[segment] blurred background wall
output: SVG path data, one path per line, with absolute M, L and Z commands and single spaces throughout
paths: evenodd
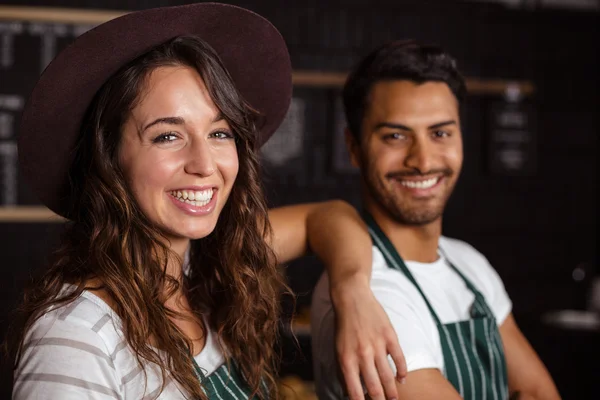
M 594 280 L 598 273 L 597 229 L 598 77 L 598 44 L 599 2 L 594 0 L 414 1 L 368 0 L 324 1 L 300 1 L 250 0 L 229 2 L 254 10 L 272 21 L 287 41 L 296 73 L 294 98 L 285 123 L 263 150 L 265 182 L 272 206 L 340 197 L 360 207 L 358 173 L 349 166 L 342 135 L 343 121 L 339 101 L 340 83 L 352 64 L 374 47 L 392 39 L 413 38 L 442 45 L 456 57 L 470 87 L 463 118 L 465 161 L 461 178 L 443 219 L 445 234 L 468 241 L 487 256 L 504 281 L 513 302 L 516 319 L 552 373 L 564 399 L 590 399 L 599 397 L 600 323 L 598 315 L 588 311 Z M 39 208 L 22 208 L 39 204 L 16 170 L 16 144 L 20 110 L 41 71 L 53 56 L 75 37 L 98 23 L 102 14 L 85 12 L 50 18 L 47 10 L 33 18 L 8 16 L 9 6 L 61 7 L 79 10 L 131 10 L 186 3 L 182 1 L 138 0 L 35 0 L 29 1 L 3 0 L 0 4 L 0 241 L 2 278 L 0 282 L 0 331 L 3 335 L 22 288 L 56 244 L 63 226 Z M 297 310 L 302 314 L 310 302 L 310 293 L 323 268 L 314 257 L 306 257 L 285 267 L 293 289 L 298 293 Z M 310 341 L 301 317 L 297 322 L 300 350 L 284 335 L 285 361 L 282 372 L 311 381 Z M 10 398 L 10 371 L 2 374 L 0 398 Z

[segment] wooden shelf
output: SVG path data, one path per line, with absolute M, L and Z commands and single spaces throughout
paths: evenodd
M 492 95 L 505 96 L 507 92 L 513 89 L 518 89 L 521 95 L 525 97 L 532 96 L 535 92 L 535 87 L 533 83 L 529 81 L 515 81 L 500 79 L 468 78 L 466 78 L 467 93 L 471 95 Z
M 347 73 L 339 72 L 309 71 L 296 70 L 293 72 L 292 79 L 294 86 L 320 87 L 323 88 L 341 88 L 344 84 L 347 77 Z
M 0 223 L 58 223 L 66 221 L 64 218 L 56 214 L 47 208 L 42 206 L 4 206 L 0 208 Z
M 283 398 L 287 400 L 317 400 L 318 398 L 315 391 L 315 386 L 314 382 L 304 380 L 297 376 L 291 375 L 287 375 L 279 378 L 279 387 Z
M 94 10 L 46 7 L 0 6 L 0 20 L 49 22 L 83 24 L 99 24 L 123 15 L 129 11 L 121 10 Z M 534 85 L 528 81 L 514 81 L 499 79 L 466 78 L 468 93 L 474 95 L 495 95 L 504 96 L 509 88 L 518 88 L 522 96 L 531 96 L 535 90 Z M 301 87 L 326 88 L 342 88 L 347 76 L 347 72 L 333 72 L 296 70 L 292 73 L 294 86 Z
M 284 328 L 282 329 L 282 333 L 288 336 L 294 336 L 298 338 L 305 338 L 311 336 L 311 328 L 310 323 L 299 323 L 295 321 L 292 321 L 291 327 L 288 323 L 284 324 Z
M 531 96 L 535 92 L 535 88 L 532 82 L 515 80 L 474 78 L 466 78 L 467 91 L 471 95 L 495 95 L 504 96 L 508 90 L 514 89 L 518 89 L 523 96 Z M 339 72 L 331 72 L 309 71 L 297 70 L 293 72 L 293 82 L 295 86 L 299 86 L 329 88 L 341 88 L 344 84 L 347 77 L 347 73 Z
M 293 317 L 291 321 L 291 326 L 287 324 L 284 324 L 286 333 L 292 333 L 298 337 L 310 337 L 311 333 L 310 322 L 310 307 L 303 307 L 298 309 L 296 313 Z
M 127 13 L 127 11 L 84 9 L 44 7 L 8 6 L 0 6 L 0 20 L 46 22 L 84 24 L 99 24 L 123 15 Z

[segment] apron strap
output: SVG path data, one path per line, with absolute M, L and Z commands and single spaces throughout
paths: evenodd
M 480 315 L 495 319 L 495 315 L 489 307 L 483 295 L 463 273 L 458 269 L 447 255 L 447 254 L 440 245 L 438 248 L 441 254 L 445 259 L 450 267 L 460 276 L 465 283 L 468 288 L 475 296 L 475 300 L 471 312 L 472 316 Z
M 404 273 L 404 274 L 418 290 L 426 304 L 437 326 L 442 326 L 441 321 L 413 276 L 389 239 L 381 229 L 371 215 L 367 212 L 363 212 L 363 216 L 368 226 L 369 232 L 375 245 L 376 245 L 383 255 L 386 261 L 391 268 L 396 269 Z
M 363 217 L 368 226 L 369 232 L 374 243 L 382 253 L 388 265 L 392 268 L 401 271 L 413 284 L 419 292 L 424 300 L 438 327 L 442 325 L 441 321 L 426 297 L 421 288 L 387 236 L 381 229 L 372 216 L 367 212 L 363 210 Z M 495 316 L 487 304 L 484 297 L 471 282 L 452 262 L 440 245 L 438 248 L 441 254 L 448 264 L 461 278 L 469 290 L 474 294 L 475 298 L 474 302 L 471 308 L 471 317 L 479 317 L 483 316 L 495 319 Z

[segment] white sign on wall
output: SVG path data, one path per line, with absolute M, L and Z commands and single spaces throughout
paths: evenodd
M 282 166 L 291 159 L 301 156 L 303 152 L 305 125 L 305 100 L 294 97 L 291 102 L 290 107 L 282 124 L 269 140 L 262 147 L 262 154 L 265 160 L 276 166 Z

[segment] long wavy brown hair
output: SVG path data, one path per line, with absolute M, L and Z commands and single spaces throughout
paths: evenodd
M 206 398 L 190 360 L 191 341 L 170 321 L 177 313 L 165 306 L 166 297 L 183 290 L 196 316 L 208 318 L 209 328 L 215 331 L 228 362 L 235 362 L 253 393 L 261 398 L 278 397 L 276 374 L 279 358 L 274 346 L 278 339 L 281 293 L 288 290 L 267 240 L 271 234 L 265 199 L 259 177 L 259 166 L 256 145 L 258 115 L 242 98 L 215 51 L 198 37 L 179 37 L 153 49 L 116 72 L 100 89 L 88 111 L 70 171 L 71 201 L 65 234 L 51 264 L 38 281 L 25 294 L 12 355 L 17 367 L 26 333 L 37 319 L 50 309 L 74 301 L 85 289 L 92 289 L 86 283 L 93 279 L 114 303 L 114 310 L 121 320 L 126 339 L 141 365 L 149 361 L 160 365 L 164 385 L 169 374 L 194 398 Z M 205 238 L 191 241 L 188 272 L 182 283 L 166 274 L 167 262 L 175 256 L 170 250 L 164 233 L 147 218 L 135 201 L 117 161 L 122 126 L 141 97 L 148 74 L 160 66 L 188 66 L 196 69 L 204 81 L 212 99 L 235 133 L 239 164 L 238 176 L 214 231 Z M 68 294 L 61 293 L 65 284 L 75 285 L 77 289 Z

